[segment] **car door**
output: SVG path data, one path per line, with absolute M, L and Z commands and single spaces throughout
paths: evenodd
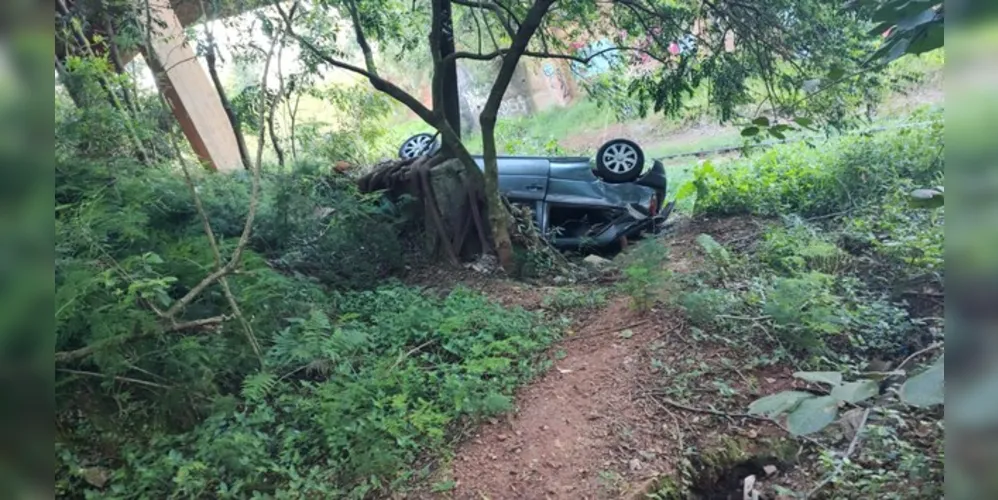
M 534 202 L 544 200 L 547 192 L 550 169 L 550 161 L 544 157 L 498 156 L 499 186 L 500 193 L 507 197 L 511 202 Z M 483 158 L 478 157 L 476 161 L 480 168 L 484 168 Z

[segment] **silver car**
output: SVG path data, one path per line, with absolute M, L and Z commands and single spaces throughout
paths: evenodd
M 498 156 L 499 186 L 502 195 L 512 203 L 530 207 L 541 232 L 556 247 L 567 249 L 593 249 L 607 247 L 649 232 L 657 233 L 674 207 L 674 202 L 664 203 L 667 185 L 664 166 L 657 160 L 653 161 L 651 168 L 644 172 L 645 154 L 636 143 L 625 139 L 613 139 L 602 145 L 594 158 L 574 157 Z M 424 133 L 410 137 L 400 146 L 399 157 L 406 159 L 435 152 L 441 145 L 434 135 Z M 484 158 L 476 155 L 475 162 L 484 169 Z

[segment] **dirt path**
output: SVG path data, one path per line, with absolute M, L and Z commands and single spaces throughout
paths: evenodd
M 732 421 L 701 414 L 665 410 L 645 393 L 648 389 L 685 386 L 697 405 L 724 404 L 710 394 L 717 391 L 705 377 L 686 378 L 684 372 L 698 370 L 715 378 L 732 370 L 724 362 L 739 356 L 730 349 L 691 343 L 677 312 L 664 309 L 641 314 L 630 309 L 627 297 L 614 297 L 597 311 L 582 312 L 564 339 L 548 351 L 554 366 L 548 372 L 518 392 L 515 412 L 480 426 L 457 447 L 452 459 L 438 465 L 429 483 L 451 485 L 442 492 L 410 492 L 405 498 L 490 499 L 597 499 L 640 498 L 661 478 L 674 478 L 683 466 L 684 448 L 711 449 L 728 437 L 749 434 L 755 439 L 781 432 L 777 429 L 751 420 Z M 696 250 L 695 237 L 702 229 L 734 244 L 759 231 L 758 222 L 749 219 L 731 218 L 716 221 L 702 220 L 697 228 L 681 228 L 668 241 L 672 249 L 669 268 L 681 274 L 701 265 L 702 256 Z M 507 280 L 484 277 L 471 272 L 454 275 L 432 273 L 421 278 L 425 283 L 446 289 L 458 284 L 478 289 L 504 305 L 538 309 L 550 290 Z M 738 372 L 738 379 L 726 376 L 730 384 L 744 393 L 742 399 L 756 397 L 760 392 L 781 389 L 789 383 L 789 374 L 770 370 Z M 748 388 L 741 381 L 746 375 L 758 379 L 758 387 Z M 735 404 L 744 408 L 745 400 Z
M 625 299 L 616 299 L 556 348 L 555 365 L 546 375 L 520 392 L 517 398 L 518 411 L 509 418 L 480 428 L 478 433 L 458 449 L 451 468 L 456 487 L 452 494 L 455 499 L 576 499 L 617 498 L 665 470 L 668 465 L 660 457 L 672 455 L 661 448 L 665 442 L 661 425 L 648 415 L 652 412 L 635 395 L 640 389 L 640 382 L 647 377 L 643 348 L 662 335 L 667 318 L 651 316 L 642 318 L 630 310 Z

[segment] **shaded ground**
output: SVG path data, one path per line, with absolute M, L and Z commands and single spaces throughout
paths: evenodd
M 662 490 L 673 483 L 696 489 L 697 478 L 691 476 L 699 456 L 736 447 L 741 453 L 768 455 L 776 445 L 798 452 L 797 442 L 785 439 L 786 433 L 774 424 L 739 414 L 754 398 L 794 386 L 790 367 L 743 368 L 738 350 L 692 337 L 678 313 L 664 307 L 642 314 L 632 310 L 626 297 L 613 297 L 599 310 L 576 312 L 573 326 L 549 354 L 554 365 L 546 374 L 517 393 L 516 412 L 478 427 L 458 446 L 452 459 L 436 468 L 430 482 L 443 491 L 408 492 L 406 498 L 503 499 L 581 499 L 644 498 L 644 493 Z M 763 223 L 750 217 L 717 220 L 681 221 L 674 234 L 665 240 L 671 248 L 670 267 L 678 273 L 696 267 L 702 261 L 693 238 L 704 231 L 732 246 L 752 244 Z M 483 291 L 505 305 L 539 309 L 551 289 L 479 276 L 470 271 L 446 276 L 432 273 L 421 278 L 444 288 L 460 283 Z M 756 469 L 753 461 L 732 463 L 729 473 L 709 477 L 701 495 L 705 498 L 724 498 L 730 493 L 740 495 L 741 480 Z M 767 472 L 755 471 L 760 481 L 801 482 L 802 473 L 785 460 Z M 719 408 L 738 408 L 729 414 Z

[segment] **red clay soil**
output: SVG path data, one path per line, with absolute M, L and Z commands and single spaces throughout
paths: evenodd
M 643 349 L 667 328 L 664 318 L 642 318 L 628 308 L 626 300 L 617 298 L 573 336 L 567 338 L 559 345 L 564 355 L 546 375 L 521 391 L 517 398 L 518 411 L 508 419 L 484 426 L 458 449 L 451 467 L 452 479 L 457 482 L 451 497 L 459 499 L 577 499 L 618 498 L 630 486 L 646 482 L 658 473 L 666 472 L 667 465 L 661 457 L 672 456 L 668 440 L 663 438 L 663 429 L 636 394 L 642 380 L 647 380 L 647 362 L 641 358 Z
M 550 352 L 554 365 L 548 372 L 516 394 L 516 412 L 480 426 L 456 448 L 453 460 L 436 469 L 432 483 L 453 482 L 453 488 L 446 492 L 411 491 L 403 497 L 493 500 L 642 498 L 659 477 L 675 477 L 685 446 L 711 450 L 725 436 L 743 436 L 753 440 L 777 436 L 783 432 L 773 425 L 749 419 L 733 419 L 666 407 L 648 395 L 648 390 L 666 388 L 671 381 L 653 369 L 652 356 L 665 366 L 680 370 L 692 360 L 707 363 L 715 375 L 723 375 L 742 393 L 742 400 L 726 402 L 742 409 L 754 397 L 793 387 L 793 380 L 787 367 L 772 367 L 743 372 L 724 367 L 721 359 L 737 359 L 740 355 L 727 347 L 691 342 L 680 318 L 664 310 L 640 314 L 630 309 L 626 298 L 619 297 L 580 320 Z M 694 237 L 702 232 L 714 235 L 721 242 L 737 246 L 757 239 L 762 221 L 733 219 L 683 221 L 669 240 L 671 269 L 681 274 L 702 264 Z M 539 308 L 547 289 L 466 272 L 418 274 L 419 281 L 445 290 L 459 284 L 478 289 L 508 307 Z M 710 395 L 709 379 L 684 382 L 697 394 L 694 406 L 726 405 Z M 748 376 L 758 381 L 748 388 Z

